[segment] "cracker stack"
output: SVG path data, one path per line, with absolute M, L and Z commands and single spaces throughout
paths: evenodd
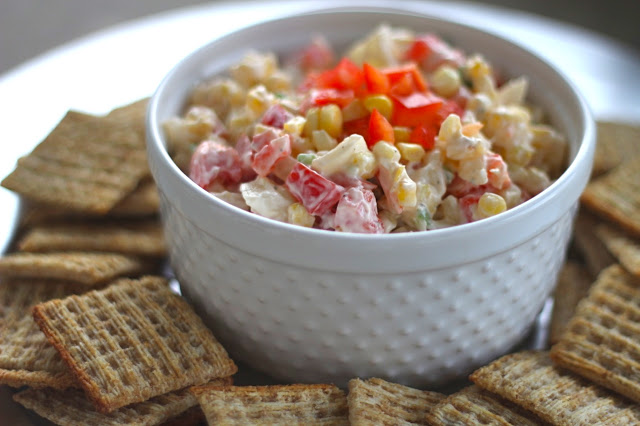
M 635 401 L 640 403 L 640 278 L 631 274 L 618 265 L 614 265 L 603 271 L 591 290 L 588 297 L 582 301 L 559 342 L 551 349 L 551 357 L 555 363 Z
M 160 424 L 170 420 L 182 424 L 195 423 L 204 417 L 195 399 L 188 391 L 189 386 L 210 382 L 222 386 L 231 385 L 231 376 L 238 368 L 187 304 L 170 291 L 165 278 L 140 275 L 156 272 L 167 254 L 158 217 L 158 194 L 147 167 L 144 137 L 145 99 L 100 117 L 70 111 L 48 137 L 27 156 L 19 161 L 16 169 L 2 184 L 24 196 L 21 228 L 14 252 L 0 257 L 0 384 L 31 388 L 15 394 L 15 400 L 58 424 Z
M 470 377 L 476 385 L 501 397 L 535 414 L 545 421 L 555 424 L 571 425 L 576 424 L 637 424 L 640 420 L 640 406 L 632 403 L 623 397 L 607 390 L 580 377 L 554 367 L 550 358 L 548 352 L 523 351 L 505 356 L 474 372 Z

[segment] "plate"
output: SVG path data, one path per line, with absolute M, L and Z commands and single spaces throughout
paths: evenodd
M 323 9 L 327 2 L 255 1 L 233 2 L 229 1 L 179 9 L 118 25 L 73 41 L 29 61 L 0 77 L 0 114 L 2 118 L 3 142 L 0 151 L 0 179 L 12 172 L 18 158 L 30 152 L 50 131 L 70 108 L 99 115 L 113 108 L 150 95 L 166 73 L 184 56 L 212 39 L 244 26 L 287 14 Z M 461 22 L 488 30 L 528 47 L 567 75 L 583 94 L 597 119 L 640 123 L 640 79 L 640 54 L 635 50 L 587 30 L 534 15 L 484 5 L 447 1 L 396 1 L 393 6 L 444 17 L 454 16 Z M 6 251 L 12 237 L 19 212 L 18 196 L 0 187 L 0 253 Z M 24 417 L 26 413 L 10 400 L 10 390 L 0 386 L 0 412 L 15 419 L 16 424 L 34 424 L 36 417 L 29 414 L 22 422 L 16 417 Z M 525 344 L 534 347 L 544 340 L 548 305 Z M 255 376 L 250 372 L 238 379 L 243 382 L 268 382 L 268 378 Z M 384 1 L 356 1 L 351 5 L 388 6 Z

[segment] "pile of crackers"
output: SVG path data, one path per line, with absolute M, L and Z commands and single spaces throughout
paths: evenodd
M 618 123 L 599 123 L 598 145 L 593 178 L 583 195 L 571 251 L 557 284 L 548 351 L 516 351 L 472 372 L 468 386 L 450 394 L 411 388 L 379 378 L 353 378 L 345 390 L 330 384 L 299 384 L 239 387 L 232 382 L 238 367 L 187 302 L 172 289 L 162 269 L 166 259 L 166 248 L 158 216 L 158 194 L 147 166 L 144 137 L 145 99 L 98 117 L 71 110 L 45 139 L 2 181 L 2 185 L 24 197 L 20 225 L 11 251 L 0 258 L 0 384 L 15 388 L 14 401 L 59 425 L 113 424 L 164 425 L 216 424 L 429 425 L 468 424 L 640 424 L 640 128 Z

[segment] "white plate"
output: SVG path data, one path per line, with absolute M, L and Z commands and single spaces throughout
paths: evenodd
M 0 179 L 9 174 L 20 156 L 28 153 L 55 125 L 69 108 L 96 114 L 106 113 L 113 108 L 150 95 L 173 64 L 207 41 L 243 26 L 286 14 L 324 8 L 326 2 L 261 1 L 257 2 L 221 2 L 177 10 L 122 24 L 64 45 L 26 63 L 0 77 L 0 114 L 2 126 L 2 142 L 0 146 Z M 462 2 L 395 1 L 394 5 L 439 16 L 454 16 L 461 21 L 502 35 L 530 48 L 559 68 L 580 88 L 597 118 L 640 123 L 640 56 L 638 52 L 587 30 L 524 13 Z M 18 212 L 18 198 L 0 187 L 0 253 L 5 251 L 11 238 Z M 367 5 L 389 5 L 383 1 L 366 1 Z M 7 400 L 4 391 L 0 396 L 0 409 Z

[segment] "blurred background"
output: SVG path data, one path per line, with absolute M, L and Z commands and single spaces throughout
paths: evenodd
M 201 0 L 89 0 L 0 0 L 0 74 L 39 54 L 59 45 L 89 33 L 97 31 L 122 22 L 177 8 L 205 3 Z M 553 1 L 527 0 L 481 0 L 474 3 L 482 3 L 492 6 L 519 10 L 574 24 L 613 38 L 633 47 L 640 52 L 640 26 L 637 21 L 640 16 L 640 0 L 557 0 Z M 327 0 L 327 4 L 340 5 L 341 1 Z

